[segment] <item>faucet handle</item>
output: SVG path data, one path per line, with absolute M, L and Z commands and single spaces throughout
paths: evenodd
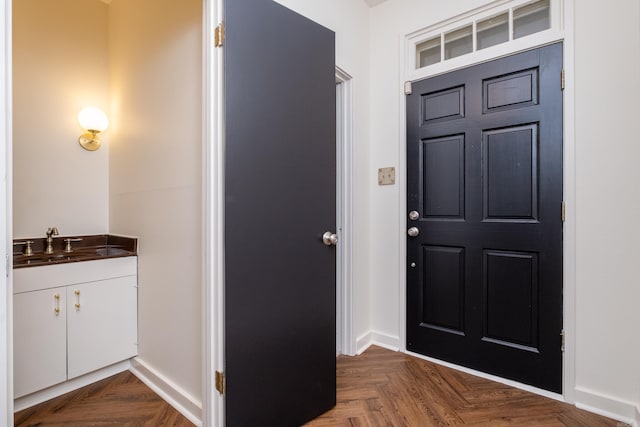
M 67 238 L 63 240 L 66 243 L 64 251 L 66 253 L 74 252 L 73 251 L 71 244 L 73 242 L 78 242 L 84 240 L 81 238 Z
M 33 255 L 33 251 L 31 246 L 34 242 L 35 241 L 27 240 L 26 241 L 16 242 L 12 243 L 15 245 L 25 245 L 24 254 L 24 255 L 29 256 Z

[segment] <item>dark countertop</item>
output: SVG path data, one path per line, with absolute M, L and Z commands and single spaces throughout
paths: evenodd
M 14 245 L 13 260 L 13 269 L 76 262 L 132 256 L 137 256 L 137 238 L 126 237 L 113 235 L 89 235 L 85 236 L 60 236 L 54 237 L 53 242 L 54 254 L 45 254 L 46 238 L 34 238 L 14 239 L 14 242 L 23 242 L 29 240 L 34 242 L 32 245 L 33 255 L 24 255 L 25 245 Z M 64 252 L 66 244 L 65 239 L 83 239 L 72 243 L 72 252 Z

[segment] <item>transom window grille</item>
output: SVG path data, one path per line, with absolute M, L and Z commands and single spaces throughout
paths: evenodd
M 431 31 L 426 30 L 415 34 L 409 38 L 413 42 L 415 58 L 415 69 L 420 69 L 483 50 L 492 47 L 515 41 L 535 34 L 542 33 L 559 25 L 559 19 L 551 19 L 558 9 L 560 0 L 538 0 L 534 1 L 516 0 L 514 1 L 499 1 L 477 13 L 461 17 L 433 27 Z

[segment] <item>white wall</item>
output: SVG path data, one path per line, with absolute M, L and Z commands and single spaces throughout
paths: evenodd
M 637 0 L 619 0 L 614 8 L 598 7 L 599 2 L 576 1 L 575 39 L 576 169 L 576 230 L 577 242 L 576 265 L 577 294 L 576 378 L 577 400 L 597 396 L 637 404 L 637 387 L 640 376 L 640 335 L 637 330 L 640 323 L 640 281 L 637 266 L 639 256 L 640 226 L 635 223 L 640 206 L 640 169 L 637 163 L 640 153 L 637 130 L 638 114 L 637 100 L 640 95 L 640 6 Z
M 82 131 L 77 121 L 78 111 L 87 106 L 98 106 L 109 114 L 108 87 L 107 5 L 97 0 L 59 0 L 55 1 L 21 0 L 13 2 L 13 96 L 13 133 L 14 206 L 13 213 L 15 237 L 43 237 L 48 227 L 57 226 L 63 235 L 104 233 L 108 231 L 108 130 L 103 137 L 103 147 L 95 152 L 86 151 L 76 142 Z M 90 22 L 90 31 L 86 31 L 86 24 Z
M 614 8 L 602 8 L 600 1 L 575 1 L 575 81 L 576 189 L 577 193 L 576 248 L 576 402 L 629 419 L 638 401 L 637 385 L 640 374 L 640 338 L 637 331 L 640 323 L 640 285 L 635 264 L 639 256 L 640 227 L 633 222 L 640 208 L 640 194 L 637 189 L 640 175 L 636 162 L 640 155 L 636 126 L 638 118 L 637 100 L 640 95 L 640 13 L 637 0 L 619 0 Z M 400 47 L 404 35 L 484 4 L 490 1 L 443 2 L 436 0 L 390 0 L 371 9 L 370 46 L 371 91 L 370 100 L 371 170 L 384 166 L 399 164 L 403 140 L 400 113 L 404 107 L 399 99 L 401 70 Z M 385 236 L 384 244 L 372 244 L 370 252 L 371 306 L 371 327 L 374 333 L 400 341 L 399 282 L 404 266 L 398 255 L 400 251 L 398 234 L 404 213 L 397 208 L 403 204 L 404 196 L 398 186 L 379 187 L 371 180 L 370 236 Z M 399 170 L 397 175 L 404 176 L 405 170 Z
M 336 64 L 353 77 L 353 193 L 353 302 L 354 306 L 353 319 L 353 333 L 355 337 L 366 337 L 370 329 L 370 294 L 369 290 L 370 276 L 370 263 L 368 254 L 370 242 L 369 229 L 369 184 L 378 176 L 373 174 L 369 166 L 370 145 L 368 112 L 369 98 L 369 46 L 368 41 L 369 9 L 362 0 L 311 0 L 307 1 L 291 0 L 276 0 L 281 4 L 307 17 L 336 32 Z
M 139 236 L 139 362 L 157 373 L 183 393 L 196 406 L 201 405 L 201 353 L 202 316 L 201 311 L 202 274 L 201 162 L 202 140 L 202 0 L 113 0 L 109 7 L 109 41 L 111 60 L 110 75 L 113 125 L 111 133 L 110 168 L 110 232 Z
M 370 107 L 371 139 L 371 175 L 380 167 L 391 166 L 400 167 L 399 153 L 405 141 L 400 138 L 403 128 L 400 123 L 401 112 L 405 108 L 398 95 L 404 92 L 400 82 L 403 71 L 400 52 L 404 35 L 454 16 L 489 2 L 485 0 L 458 2 L 444 2 L 436 0 L 390 0 L 371 9 L 370 41 L 371 97 Z M 400 208 L 405 197 L 400 191 L 399 183 L 393 186 L 378 186 L 376 180 L 369 181 L 371 197 L 371 219 L 370 234 L 384 239 L 370 246 L 371 278 L 371 327 L 376 335 L 387 337 L 388 343 L 400 347 L 400 324 L 406 320 L 400 318 L 399 282 L 401 263 L 399 255 L 401 251 L 398 235 L 400 228 Z M 406 170 L 397 170 L 398 183 L 404 181 Z

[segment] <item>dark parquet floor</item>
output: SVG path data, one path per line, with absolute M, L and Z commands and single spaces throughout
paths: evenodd
M 529 426 L 616 427 L 624 424 L 578 409 L 574 406 L 438 365 L 411 356 L 372 346 L 364 354 L 353 358 L 339 356 L 337 366 L 337 406 L 304 427 L 346 426 L 361 427 L 392 427 L 469 426 Z
M 162 399 L 131 373 L 127 371 L 58 397 L 43 403 L 16 413 L 14 420 L 15 426 L 28 427 L 56 427 L 60 426 L 69 427 L 113 427 L 117 426 L 134 427 L 151 427 L 162 426 L 193 427 L 193 424 Z
M 620 427 L 624 424 L 578 409 L 573 406 L 454 370 L 403 354 L 372 346 L 359 357 L 338 357 L 337 385 L 337 407 L 304 426 L 307 427 L 346 426 L 353 427 L 418 427 L 466 425 L 471 426 L 521 426 Z M 17 413 L 15 419 L 15 426 L 76 426 L 80 427 L 135 426 L 189 426 L 193 425 L 129 372 L 125 372 Z

